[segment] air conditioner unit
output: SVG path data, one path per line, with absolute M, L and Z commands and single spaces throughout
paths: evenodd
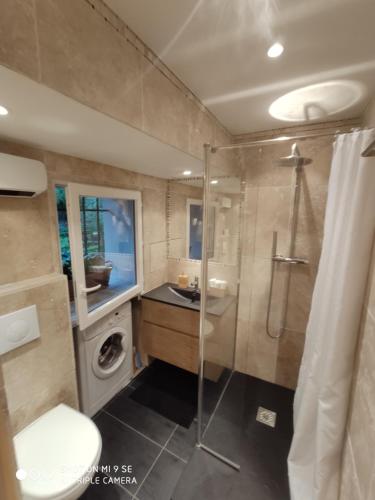
M 15 197 L 30 198 L 38 195 L 47 189 L 47 177 L 45 165 L 39 161 L 11 155 L 0 153 L 0 197 Z

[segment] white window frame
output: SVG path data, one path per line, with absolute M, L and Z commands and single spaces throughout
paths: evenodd
M 66 194 L 69 232 L 71 251 L 73 281 L 75 290 L 76 308 L 79 327 L 82 330 L 91 325 L 109 313 L 122 304 L 139 295 L 143 292 L 143 249 L 142 226 L 142 201 L 141 192 L 121 189 L 74 183 L 66 183 Z M 135 247 L 136 269 L 137 282 L 136 285 L 89 312 L 86 298 L 87 298 L 83 248 L 80 209 L 80 196 L 131 200 L 135 201 Z

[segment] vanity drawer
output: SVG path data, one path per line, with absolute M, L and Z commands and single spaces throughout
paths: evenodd
M 199 311 L 195 311 L 148 299 L 142 299 L 142 310 L 143 320 L 160 326 L 190 335 L 198 337 L 199 335 Z
M 142 331 L 143 347 L 146 353 L 151 356 L 187 370 L 194 373 L 198 373 L 198 338 L 196 337 L 172 330 L 144 321 Z

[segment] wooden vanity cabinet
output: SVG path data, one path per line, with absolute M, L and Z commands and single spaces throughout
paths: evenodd
M 142 343 L 144 352 L 150 356 L 164 361 L 194 373 L 198 373 L 199 333 L 199 320 L 200 316 L 199 311 L 192 310 L 145 298 L 142 298 Z

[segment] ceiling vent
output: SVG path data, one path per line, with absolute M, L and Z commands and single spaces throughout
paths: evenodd
M 11 155 L 0 153 L 0 197 L 12 197 L 31 198 L 36 196 L 47 190 L 47 177 L 45 165 L 39 161 Z

